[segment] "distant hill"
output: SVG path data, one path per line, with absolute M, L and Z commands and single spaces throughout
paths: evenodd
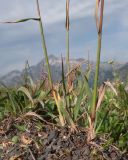
M 128 80 L 128 63 L 127 63 L 124 65 L 120 68 L 119 68 L 118 72 L 121 79 L 124 80 Z
M 5 84 L 5 85 L 10 87 L 11 86 L 18 86 L 24 83 L 24 79 L 26 71 L 25 70 L 25 69 L 21 71 L 16 70 L 12 71 L 0 78 L 0 83 Z M 54 57 L 56 56 L 51 55 L 50 57 L 49 55 L 49 62 L 51 67 L 52 77 L 54 82 L 60 81 L 61 79 L 61 63 L 62 63 L 60 58 Z M 32 77 L 34 81 L 40 80 L 42 75 L 45 74 L 46 74 L 45 60 L 43 59 L 41 62 L 34 66 L 31 66 L 28 71 L 31 76 Z M 112 80 L 114 77 L 113 73 L 113 69 L 111 65 L 103 62 L 101 62 L 100 69 L 99 80 L 100 78 L 100 83 L 107 80 Z M 128 63 L 124 64 L 122 64 L 115 66 L 116 70 L 116 73 L 117 71 L 124 81 L 127 78 L 128 74 Z M 70 62 L 72 66 L 75 65 L 79 64 L 84 61 L 87 61 L 82 58 L 78 58 L 80 59 L 71 59 Z M 93 67 L 90 80 L 90 84 L 94 83 L 93 82 L 94 73 L 95 69 L 95 63 L 93 62 L 89 62 L 91 63 Z M 87 64 L 85 63 L 86 64 L 82 64 L 82 69 L 83 71 L 86 70 Z M 64 65 L 66 61 L 64 57 Z M 66 68 L 66 65 L 65 66 Z

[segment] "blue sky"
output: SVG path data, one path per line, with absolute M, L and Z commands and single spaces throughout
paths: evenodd
M 25 60 L 29 60 L 29 64 L 37 64 L 41 60 L 43 56 L 43 52 L 41 46 L 41 40 L 40 38 L 38 22 L 25 22 L 27 23 L 13 24 L 0 24 L 0 76 L 14 69 L 22 69 L 24 66 Z M 102 51 L 101 60 L 105 61 L 113 59 L 119 61 L 127 62 L 128 60 L 128 0 L 105 0 L 105 4 L 103 34 Z M 95 60 L 96 55 L 97 37 L 94 15 L 95 0 L 70 0 L 70 18 L 71 22 L 70 29 L 70 49 L 71 57 L 76 58 L 80 57 L 87 58 L 88 52 L 89 51 L 91 60 Z M 53 54 L 60 57 L 61 54 L 65 55 L 65 0 L 40 0 L 40 5 L 46 39 L 46 42 L 49 54 Z M 13 20 L 30 17 L 36 17 L 36 5 L 35 0 L 0 0 L 0 21 Z

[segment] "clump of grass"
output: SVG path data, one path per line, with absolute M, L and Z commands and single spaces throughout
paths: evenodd
M 93 138 L 94 140 L 96 134 L 101 135 L 107 139 L 109 143 L 113 142 L 123 150 L 125 150 L 125 146 L 127 141 L 127 137 L 128 105 L 127 106 L 128 99 L 128 94 L 125 90 L 125 86 L 123 86 L 121 82 L 118 84 L 116 83 L 114 87 L 110 82 L 103 82 L 98 91 L 98 80 L 100 61 L 101 48 L 102 36 L 103 18 L 104 4 L 104 0 L 96 0 L 96 4 L 95 15 L 97 30 L 98 37 L 97 58 L 95 74 L 93 91 L 89 85 L 89 80 L 91 69 L 89 63 L 87 70 L 83 72 L 81 68 L 81 64 L 74 68 L 70 68 L 69 41 L 69 30 L 70 26 L 69 13 L 69 6 L 70 0 L 66 0 L 66 49 L 67 47 L 66 63 L 68 67 L 68 71 L 67 76 L 65 76 L 63 58 L 62 59 L 62 80 L 58 85 L 53 84 L 48 56 L 43 26 L 41 15 L 40 11 L 39 0 L 36 0 L 38 18 L 30 18 L 13 21 L 3 22 L 6 23 L 18 23 L 25 22 L 31 20 L 35 20 L 39 22 L 40 31 L 42 40 L 42 45 L 46 62 L 48 72 L 48 76 L 50 84 L 49 87 L 45 88 L 45 82 L 47 79 L 36 84 L 28 75 L 24 85 L 17 89 L 17 88 L 10 89 L 6 87 L 0 89 L 0 119 L 1 119 L 10 114 L 13 116 L 18 117 L 16 116 L 25 117 L 22 115 L 29 116 L 35 116 L 44 122 L 44 120 L 56 123 L 62 126 L 69 125 L 73 131 L 78 131 L 78 127 L 81 126 L 89 129 L 88 139 L 89 143 Z M 69 80 L 72 83 L 69 87 Z M 99 14 L 100 11 L 100 17 L 98 16 Z

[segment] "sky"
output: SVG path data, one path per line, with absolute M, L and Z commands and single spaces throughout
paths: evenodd
M 38 22 L 34 21 L 29 21 L 25 23 L 13 24 L 0 24 L 0 76 L 1 76 L 12 70 L 16 69 L 19 70 L 23 68 L 26 60 L 29 60 L 30 65 L 34 65 L 41 61 L 43 57 L 43 53 L 39 28 Z M 122 62 L 128 62 L 128 0 L 105 0 L 104 20 L 103 31 L 102 47 L 101 58 L 102 61 L 114 60 Z M 96 0 L 70 0 L 70 53 L 72 58 L 83 58 L 87 59 L 89 52 L 90 59 L 94 60 L 96 59 L 97 39 L 97 35 L 95 21 L 94 17 L 95 3 Z M 65 56 L 66 54 L 66 41 L 65 18 L 65 0 L 39 0 L 40 4 L 41 13 L 48 52 L 49 55 L 54 55 L 58 57 Z M 25 18 L 33 17 L 37 17 L 36 4 L 36 0 L 0 0 L 0 21 L 11 21 L 20 19 Z

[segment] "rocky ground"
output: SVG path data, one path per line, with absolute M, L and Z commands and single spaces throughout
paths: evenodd
M 0 123 L 0 160 L 128 160 L 128 154 L 124 154 L 115 147 L 116 146 L 102 147 L 105 140 L 98 138 L 94 140 L 94 141 L 89 144 L 87 142 L 87 134 L 85 130 L 81 128 L 77 133 L 73 133 L 70 128 L 66 127 L 64 128 L 60 128 L 50 123 L 42 123 L 36 120 L 32 120 L 28 119 L 27 120 L 19 119 L 14 120 L 13 118 L 8 118 L 1 122 Z

